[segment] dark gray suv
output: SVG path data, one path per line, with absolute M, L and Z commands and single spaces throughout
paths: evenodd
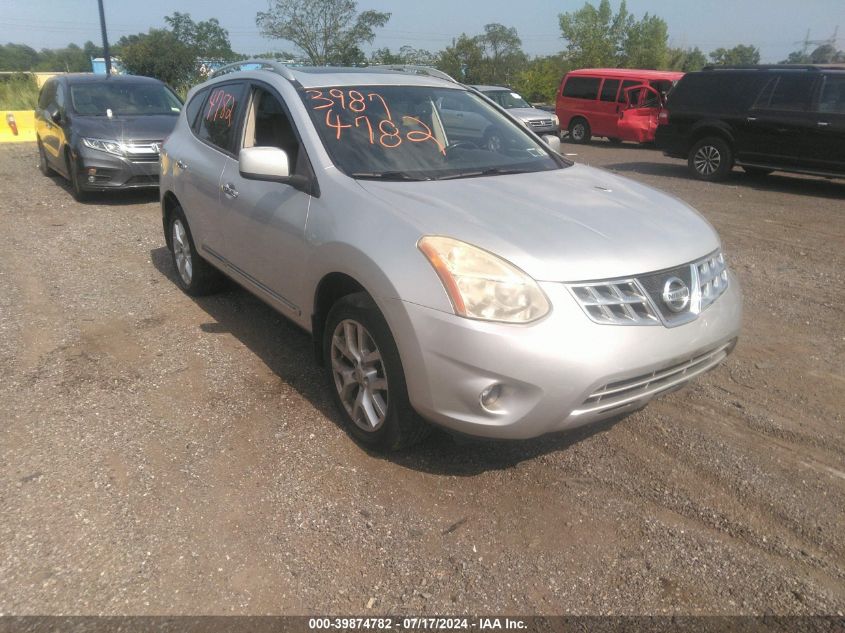
M 75 199 L 81 199 L 89 191 L 100 191 L 122 188 L 158 187 L 159 152 L 164 139 L 171 133 L 183 105 L 177 95 L 163 83 L 155 79 L 137 76 L 101 76 L 90 74 L 68 74 L 50 78 L 42 88 L 35 114 L 40 170 L 46 175 L 56 172 L 69 179 Z

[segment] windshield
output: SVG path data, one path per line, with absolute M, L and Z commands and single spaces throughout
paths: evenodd
M 163 84 L 112 82 L 105 81 L 101 83 L 84 83 L 70 86 L 72 108 L 77 114 L 85 116 L 107 116 L 107 110 L 111 110 L 113 116 L 130 115 L 153 115 L 178 114 L 182 106 L 181 102 L 175 94 Z
M 483 99 L 466 90 L 420 86 L 344 86 L 302 90 L 301 95 L 311 119 L 335 165 L 346 174 L 356 178 L 374 178 L 404 180 L 427 180 L 552 170 L 567 165 L 545 146 Z
M 518 93 L 507 90 L 496 90 L 492 91 L 483 91 L 483 94 L 495 102 L 502 107 L 507 109 L 520 108 L 533 108 L 530 104 L 521 97 Z

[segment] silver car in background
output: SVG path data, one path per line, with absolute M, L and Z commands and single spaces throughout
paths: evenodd
M 629 412 L 716 366 L 732 351 L 741 327 L 740 287 L 729 270 L 717 234 L 701 215 L 675 198 L 610 173 L 574 164 L 556 153 L 557 137 L 540 138 L 502 109 L 446 77 L 375 69 L 289 68 L 274 62 L 252 61 L 226 67 L 191 91 L 178 123 L 161 152 L 161 196 L 164 230 L 182 288 L 191 296 L 213 292 L 225 273 L 310 333 L 338 407 L 354 438 L 381 451 L 407 446 L 424 437 L 430 422 L 459 433 L 496 438 L 531 438 Z M 485 125 L 470 129 L 450 121 L 445 111 L 484 118 Z
M 534 107 L 529 103 L 518 93 L 508 88 L 499 86 L 476 85 L 472 87 L 480 92 L 500 106 L 508 110 L 510 114 L 519 120 L 537 134 L 550 134 L 559 135 L 560 131 L 559 119 L 555 113 Z

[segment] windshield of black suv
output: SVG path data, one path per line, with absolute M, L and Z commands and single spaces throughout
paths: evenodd
M 343 86 L 301 90 L 301 95 L 314 125 L 335 165 L 346 174 L 356 178 L 373 178 L 397 180 L 430 180 L 552 170 L 568 165 L 565 161 L 482 98 L 466 90 L 420 86 Z
M 484 90 L 483 94 L 501 106 L 507 109 L 520 108 L 533 108 L 530 104 L 521 97 L 518 93 L 507 90 Z
M 113 116 L 163 115 L 168 114 L 177 115 L 181 110 L 182 105 L 178 97 L 163 84 L 147 83 L 111 82 L 107 80 L 102 82 L 82 83 L 70 86 L 70 94 L 72 107 L 77 114 L 85 116 L 107 116 L 110 109 Z

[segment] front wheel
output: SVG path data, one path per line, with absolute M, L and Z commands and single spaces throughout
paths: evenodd
M 329 312 L 323 336 L 323 352 L 326 369 L 335 402 L 349 432 L 362 444 L 379 451 L 392 451 L 417 443 L 429 433 L 429 427 L 412 408 L 408 397 L 404 374 L 396 345 L 385 319 L 367 293 L 357 293 L 341 298 Z
M 53 171 L 48 162 L 45 150 L 43 144 L 39 138 L 37 145 L 38 147 L 38 166 L 39 170 L 43 175 L 48 176 L 52 175 Z
M 727 141 L 718 137 L 709 137 L 700 140 L 693 146 L 688 155 L 688 166 L 690 171 L 695 178 L 706 181 L 720 181 L 727 178 L 733 168 L 733 157 L 731 148 Z
M 88 196 L 88 192 L 83 189 L 79 175 L 78 165 L 76 160 L 68 153 L 66 156 L 66 164 L 73 197 L 75 200 L 80 202 L 86 200 Z

